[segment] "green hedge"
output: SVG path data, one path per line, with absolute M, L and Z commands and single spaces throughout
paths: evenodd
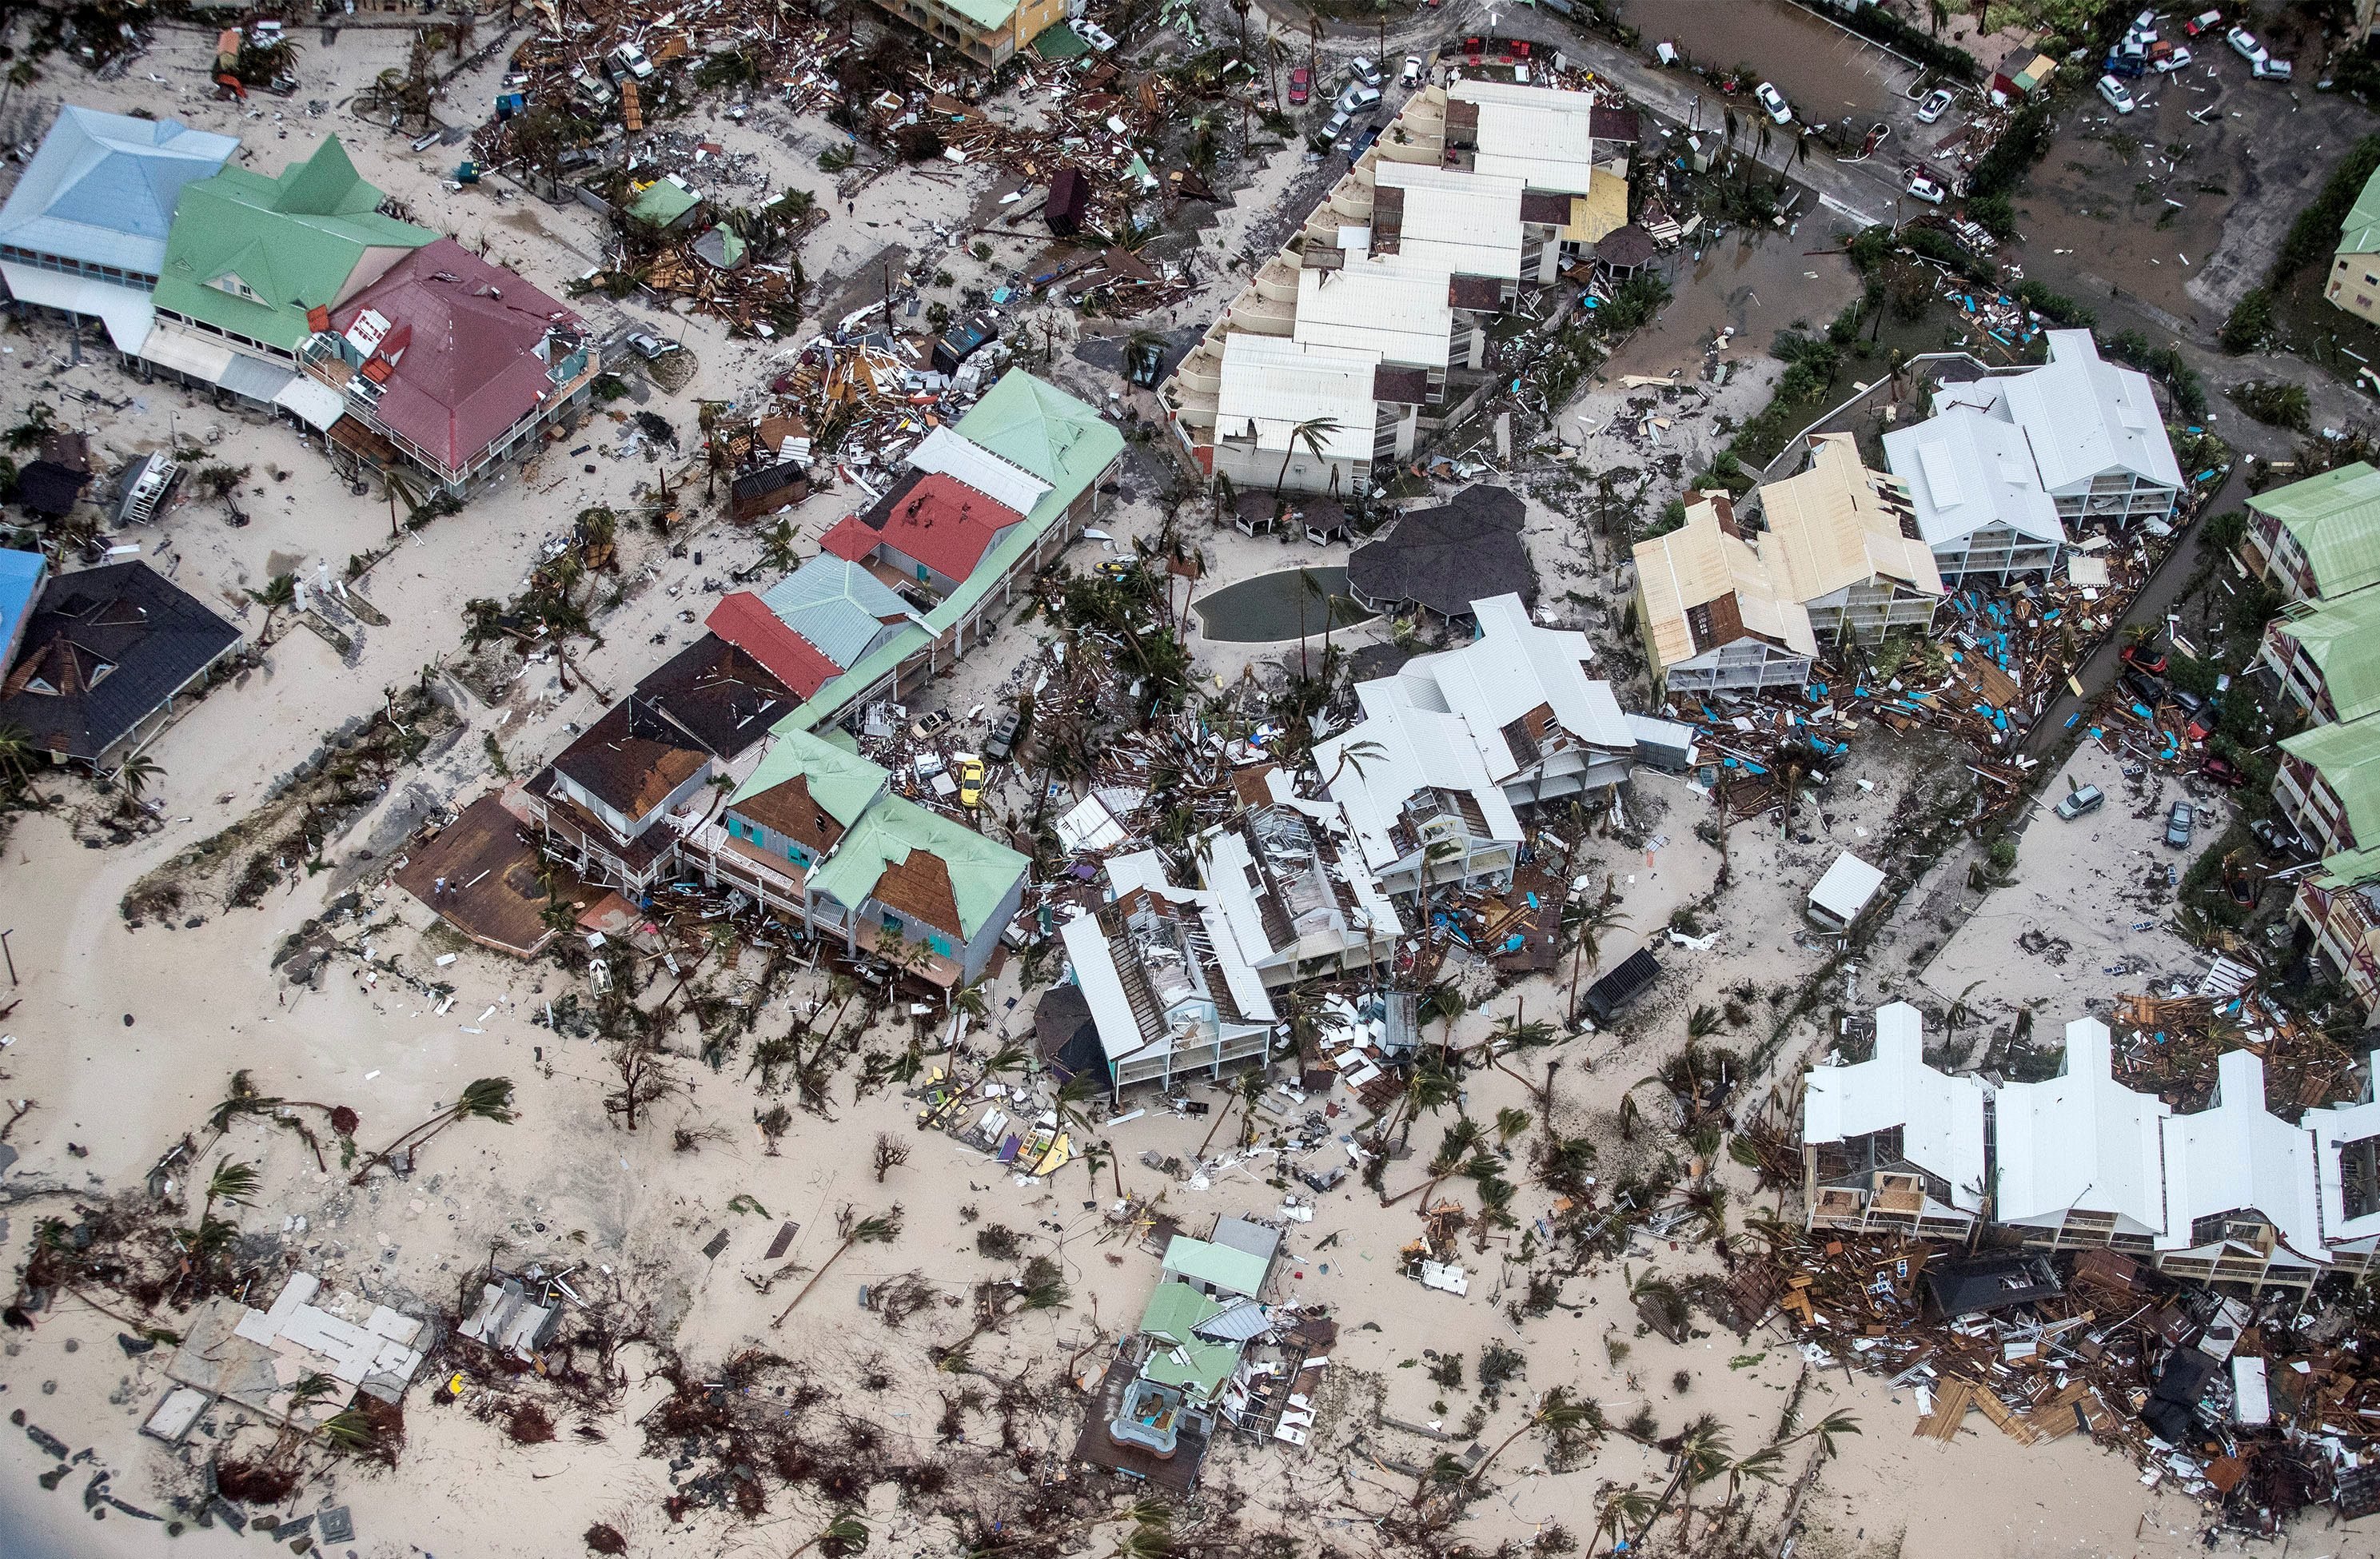
M 2360 139 L 2326 182 L 2320 195 L 2300 213 L 2289 228 L 2267 278 L 2267 286 L 2277 288 L 2303 265 L 2318 261 L 2326 262 L 2338 245 L 2341 226 L 2367 182 L 2380 167 L 2380 134 Z
M 1978 62 L 1967 53 L 1943 42 L 1877 6 L 1863 6 L 1847 15 L 1835 18 L 1852 30 L 1961 82 L 1972 83 L 1981 79 L 1982 71 Z

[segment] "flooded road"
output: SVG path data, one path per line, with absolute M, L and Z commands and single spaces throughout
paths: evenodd
M 1659 41 L 1671 41 L 1694 63 L 1720 70 L 1741 66 L 1755 74 L 1737 101 L 1739 117 L 1761 113 L 1749 98 L 1749 87 L 1765 79 L 1786 94 L 1799 122 L 1821 124 L 1846 116 L 1876 116 L 1902 98 L 1916 74 L 1903 62 L 1810 13 L 1775 0 L 1621 0 L 1624 20 L 1640 30 L 1644 51 L 1649 55 Z
M 1676 369 L 1688 381 L 1701 373 L 1708 341 L 1720 328 L 1734 326 L 1738 343 L 1728 355 L 1734 359 L 1767 352 L 1777 332 L 1793 326 L 1820 331 L 1859 293 L 1859 281 L 1828 221 L 1800 224 L 1798 232 L 1731 230 L 1697 253 L 1690 247 L 1678 254 L 1668 275 L 1673 298 L 1656 323 L 1630 337 L 1599 371 L 1607 379 L 1627 374 L 1664 375 Z M 1834 249 L 1833 254 L 1804 254 L 1810 249 Z

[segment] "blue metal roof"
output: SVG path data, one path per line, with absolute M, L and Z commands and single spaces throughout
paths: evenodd
M 47 572 L 47 560 L 42 554 L 0 549 L 0 678 L 4 678 L 20 647 L 19 639 L 40 593 Z
M 897 624 L 908 622 L 914 609 L 865 567 L 824 553 L 811 560 L 761 596 L 762 603 L 782 621 L 842 668 L 848 669 L 867 652 L 890 618 Z
M 163 264 L 165 240 L 183 187 L 215 175 L 240 144 L 236 138 L 192 129 L 176 119 L 140 119 L 66 104 L 0 212 L 0 241 L 39 252 L 156 274 Z

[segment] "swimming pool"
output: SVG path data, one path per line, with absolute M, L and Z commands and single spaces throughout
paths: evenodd
M 1377 615 L 1348 597 L 1348 570 L 1342 566 L 1279 570 L 1247 579 L 1221 588 L 1193 602 L 1206 637 L 1220 642 L 1284 642 L 1323 632 L 1325 594 L 1334 597 L 1331 626 L 1344 628 Z

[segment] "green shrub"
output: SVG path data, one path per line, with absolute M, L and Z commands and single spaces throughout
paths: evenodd
M 2320 195 L 2299 214 L 2285 238 L 2267 278 L 2267 286 L 2277 287 L 2306 264 L 2327 259 L 2336 248 L 2343 222 L 2374 173 L 2380 170 L 2380 134 L 2359 140 L 2325 183 Z
M 2219 342 L 2226 351 L 2238 355 L 2253 351 L 2263 345 L 2273 329 L 2275 315 L 2274 296 L 2268 288 L 2259 286 L 2243 294 L 2228 316 L 2219 334 Z
M 2301 432 L 2311 431 L 2311 411 L 2308 395 L 2303 385 L 2278 381 L 2259 380 L 2250 380 L 2233 386 L 2227 392 L 2229 398 L 2251 417 L 2263 423 Z
M 2034 164 L 2046 154 L 2055 135 L 2048 102 L 2038 96 L 2014 116 L 1993 147 L 1977 163 L 1968 177 L 1969 203 L 1978 199 L 2013 194 L 2024 182 Z
M 2089 328 L 2096 324 L 2096 312 L 2075 300 L 2051 290 L 2039 282 L 2028 280 L 2019 284 L 2012 293 L 2018 301 L 2060 327 Z

